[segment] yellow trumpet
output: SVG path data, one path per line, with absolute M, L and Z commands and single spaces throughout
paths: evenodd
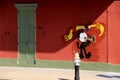
M 95 29 L 100 29 L 100 33 L 99 36 L 101 37 L 103 35 L 104 31 L 104 26 L 100 23 L 95 23 L 97 24 L 92 24 L 88 26 L 89 29 L 95 27 L 97 28 Z

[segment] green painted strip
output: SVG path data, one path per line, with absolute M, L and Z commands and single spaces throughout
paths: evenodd
M 30 67 L 45 68 L 54 68 L 69 69 L 74 69 L 74 66 L 72 61 L 60 61 L 56 60 L 58 61 L 54 60 L 38 60 L 37 59 L 36 64 L 27 64 L 25 63 L 21 64 L 17 64 L 17 59 L 0 59 L 0 66 L 12 66 L 19 67 L 17 66 L 22 67 Z M 114 65 L 106 63 L 94 62 L 82 62 L 80 66 L 80 69 L 83 70 L 89 70 L 100 71 L 115 72 L 120 72 L 120 65 Z

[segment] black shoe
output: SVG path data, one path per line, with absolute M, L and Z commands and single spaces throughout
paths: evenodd
M 91 52 L 88 52 L 89 53 L 85 56 L 88 60 L 91 56 Z
M 80 59 L 83 59 L 85 57 L 83 55 L 79 54 Z

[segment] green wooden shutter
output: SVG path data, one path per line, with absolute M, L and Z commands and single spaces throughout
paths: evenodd
M 19 59 L 19 63 L 35 63 L 35 59 L 36 47 L 36 36 L 35 27 L 36 27 L 35 25 L 36 21 L 35 23 L 36 19 L 35 14 L 35 9 L 37 5 L 38 4 L 15 4 L 15 5 L 18 9 L 18 45 Z

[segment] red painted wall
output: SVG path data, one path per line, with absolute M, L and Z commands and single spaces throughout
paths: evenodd
M 120 52 L 119 54 L 120 50 L 120 21 L 119 23 L 120 19 L 120 9 L 119 11 L 120 7 L 120 1 L 119 0 L 117 1 L 113 1 L 115 2 L 111 4 L 108 9 L 108 27 L 109 25 L 108 32 L 108 59 L 109 63 L 116 63 L 114 64 L 119 63 L 120 63 Z
M 77 39 L 75 36 L 73 40 L 66 42 L 63 38 L 64 35 L 68 33 L 71 27 L 81 24 L 83 25 L 87 25 L 91 24 L 95 22 L 99 22 L 103 24 L 105 27 L 105 32 L 103 36 L 102 37 L 98 37 L 99 31 L 95 29 L 91 30 L 89 34 L 95 34 L 97 37 L 97 43 L 95 44 L 92 43 L 88 48 L 87 46 L 87 51 L 93 52 L 92 53 L 92 57 L 89 59 L 85 59 L 82 61 L 93 61 L 98 62 L 96 61 L 102 62 L 106 62 L 118 64 L 120 63 L 119 57 L 117 56 L 120 56 L 118 52 L 120 51 L 119 48 L 119 39 L 120 37 L 118 36 L 119 32 L 118 30 L 119 30 L 118 26 L 119 26 L 118 22 L 120 18 L 119 17 L 119 10 L 117 10 L 118 6 L 116 7 L 114 6 L 119 5 L 119 1 L 107 0 L 98 0 L 100 1 L 92 0 L 58 0 L 60 1 L 52 0 L 14 0 L 1 0 L 0 3 L 0 58 L 17 58 L 18 53 L 17 46 L 18 35 L 17 32 L 18 28 L 17 21 L 17 10 L 14 5 L 16 3 L 38 3 L 38 6 L 36 10 L 36 37 L 37 43 L 36 48 L 37 46 L 36 54 L 36 58 L 42 60 L 72 60 L 74 55 L 72 51 L 77 50 L 75 42 L 76 44 Z M 112 31 L 117 31 L 117 39 L 114 39 L 115 35 L 110 32 L 116 33 Z M 113 29 L 112 26 L 116 26 Z M 115 40 L 115 42 L 111 41 Z M 112 54 L 116 53 L 116 55 Z M 117 42 L 117 44 L 114 43 Z M 117 14 L 118 16 L 115 15 Z
M 105 28 L 107 28 L 106 21 L 106 10 L 108 6 L 113 2 L 111 1 L 107 2 L 106 0 L 99 1 L 95 1 L 75 0 L 68 0 L 70 1 L 65 0 L 56 2 L 58 1 L 50 2 L 52 1 L 42 2 L 40 3 L 37 10 L 37 28 L 38 26 L 37 33 L 37 59 L 41 59 L 60 60 L 72 60 L 74 55 L 73 52 L 74 50 L 78 50 L 79 51 L 76 47 L 76 43 L 75 37 L 72 41 L 66 42 L 63 40 L 63 36 L 68 33 L 70 28 L 79 24 L 88 25 L 95 22 L 99 22 L 104 24 L 105 26 Z M 92 57 L 89 59 L 84 59 L 84 61 L 97 61 L 106 62 L 107 60 L 107 41 L 105 36 L 107 35 L 105 30 L 105 35 L 104 33 L 103 37 L 96 39 L 98 40 L 96 44 L 93 44 L 87 48 L 88 50 L 86 51 L 91 51 L 92 53 Z M 91 34 L 95 34 L 98 35 L 99 33 L 99 31 L 97 31 L 91 30 Z M 39 14 L 40 12 L 40 16 Z
M 16 10 L 14 6 L 13 2 L 11 2 L 8 0 L 0 0 L 0 58 L 17 58 L 17 15 Z

